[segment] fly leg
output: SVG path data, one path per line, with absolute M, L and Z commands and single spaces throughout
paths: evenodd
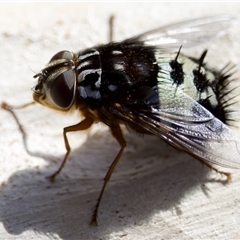
M 113 40 L 113 34 L 114 34 L 113 30 L 114 26 L 113 27 L 114 23 L 114 15 L 111 15 L 109 19 L 109 42 L 112 42 Z
M 22 109 L 31 105 L 36 104 L 36 102 L 30 102 L 20 106 L 11 106 L 5 102 L 2 102 L 1 104 L 1 108 L 2 108 L 6 110 L 11 112 L 16 109 Z
M 64 166 L 69 155 L 71 150 L 67 136 L 68 131 L 69 132 L 82 131 L 87 129 L 90 128 L 94 121 L 93 119 L 88 117 L 89 118 L 86 118 L 79 123 L 78 124 L 66 127 L 63 130 L 63 135 L 66 151 L 66 153 L 62 162 L 59 168 L 55 173 L 48 177 L 52 182 L 53 182 L 56 176 L 57 175 L 59 174 Z
M 20 133 L 21 131 L 24 147 L 25 149 L 28 154 L 33 155 L 28 148 L 27 144 L 27 140 L 25 139 L 27 139 L 26 134 L 17 116 L 14 111 L 15 110 L 22 109 L 27 107 L 36 103 L 37 102 L 32 102 L 19 106 L 11 106 L 6 103 L 7 102 L 2 102 L 1 104 L 1 108 L 9 112 L 10 112 L 17 124 L 19 128 Z
M 108 181 L 110 180 L 112 173 L 114 170 L 117 164 L 120 159 L 125 147 L 126 147 L 126 142 L 123 136 L 122 131 L 119 125 L 111 127 L 110 127 L 113 137 L 117 140 L 121 147 L 117 155 L 112 163 L 103 180 L 104 180 L 104 182 L 101 191 L 97 200 L 97 204 L 95 206 L 94 211 L 92 216 L 91 225 L 93 224 L 97 225 L 97 218 L 99 206 L 104 192 L 106 186 Z
M 231 173 L 224 172 L 220 171 L 216 168 L 214 168 L 214 167 L 203 160 L 199 158 L 196 159 L 200 161 L 200 162 L 208 167 L 213 170 L 216 171 L 216 172 L 226 176 L 227 178 L 226 182 L 227 181 L 228 183 L 231 179 Z

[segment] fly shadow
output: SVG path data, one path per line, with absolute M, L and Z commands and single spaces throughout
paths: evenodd
M 88 138 L 86 142 L 78 148 L 72 151 L 70 157 L 63 170 L 56 178 L 54 183 L 49 182 L 45 177 L 52 173 L 47 166 L 40 169 L 27 169 L 19 171 L 12 175 L 1 189 L 0 202 L 1 200 L 0 218 L 7 232 L 13 235 L 18 235 L 28 230 L 32 230 L 40 234 L 51 235 L 57 235 L 64 239 L 94 239 L 98 238 L 109 239 L 109 228 L 113 231 L 137 224 L 149 219 L 157 212 L 175 209 L 177 215 L 181 215 L 181 201 L 192 189 L 212 180 L 207 177 L 209 169 L 195 160 L 190 156 L 173 148 L 154 136 L 148 136 L 140 137 L 135 134 L 126 134 L 127 145 L 126 150 L 110 180 L 103 196 L 98 217 L 99 227 L 94 227 L 89 225 L 93 208 L 102 185 L 102 180 L 107 170 L 119 148 L 118 144 L 112 138 L 109 131 L 96 132 Z M 52 161 L 50 156 L 46 161 Z M 48 157 L 46 153 L 41 156 Z M 59 156 L 60 161 L 63 156 Z

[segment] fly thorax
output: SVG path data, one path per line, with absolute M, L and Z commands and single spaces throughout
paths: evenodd
M 100 54 L 96 49 L 92 49 L 83 52 L 78 55 L 78 61 L 79 61 L 78 65 L 76 69 L 78 73 L 77 82 L 77 86 L 79 93 L 80 97 L 87 100 L 88 99 L 95 99 L 93 100 L 101 99 L 101 95 L 100 90 L 101 84 L 102 72 Z

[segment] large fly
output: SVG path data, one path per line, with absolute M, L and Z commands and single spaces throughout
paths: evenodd
M 33 97 L 36 102 L 53 109 L 65 112 L 74 110 L 79 112 L 83 119 L 77 124 L 63 128 L 63 136 L 66 149 L 66 154 L 59 169 L 51 177 L 51 181 L 60 173 L 71 151 L 67 136 L 68 132 L 81 131 L 90 128 L 95 122 L 102 122 L 109 127 L 113 136 L 120 145 L 120 149 L 105 176 L 103 185 L 94 210 L 91 223 L 97 223 L 97 217 L 99 206 L 106 186 L 126 146 L 126 142 L 122 132 L 122 125 L 139 133 L 156 135 L 178 149 L 186 151 L 211 168 L 218 171 L 212 164 L 216 164 L 228 168 L 240 168 L 240 138 L 234 134 L 227 125 L 232 116 L 229 108 L 230 95 L 234 89 L 229 88 L 232 80 L 231 66 L 218 71 L 210 67 L 205 62 L 207 50 L 198 58 L 189 57 L 181 53 L 181 48 L 193 47 L 197 44 L 212 40 L 223 35 L 236 19 L 231 16 L 224 15 L 215 17 L 197 19 L 178 23 L 159 28 L 119 42 L 111 42 L 105 45 L 97 46 L 75 53 L 65 50 L 54 55 L 44 69 L 34 76 L 38 81 L 34 88 Z M 230 174 L 226 172 L 220 172 L 225 175 L 230 179 Z M 9 106 L 5 103 L 1 106 L 10 110 Z

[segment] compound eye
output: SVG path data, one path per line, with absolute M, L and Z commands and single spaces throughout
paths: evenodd
M 76 77 L 74 71 L 71 69 L 62 73 L 56 78 L 51 87 L 50 91 L 50 95 L 53 102 L 59 107 L 65 109 L 71 107 L 72 104 L 74 100 L 75 94 L 75 79 Z
M 71 60 L 73 59 L 73 56 L 71 52 L 67 51 L 61 51 L 59 52 L 53 56 L 49 62 L 53 61 L 54 60 L 64 59 Z

